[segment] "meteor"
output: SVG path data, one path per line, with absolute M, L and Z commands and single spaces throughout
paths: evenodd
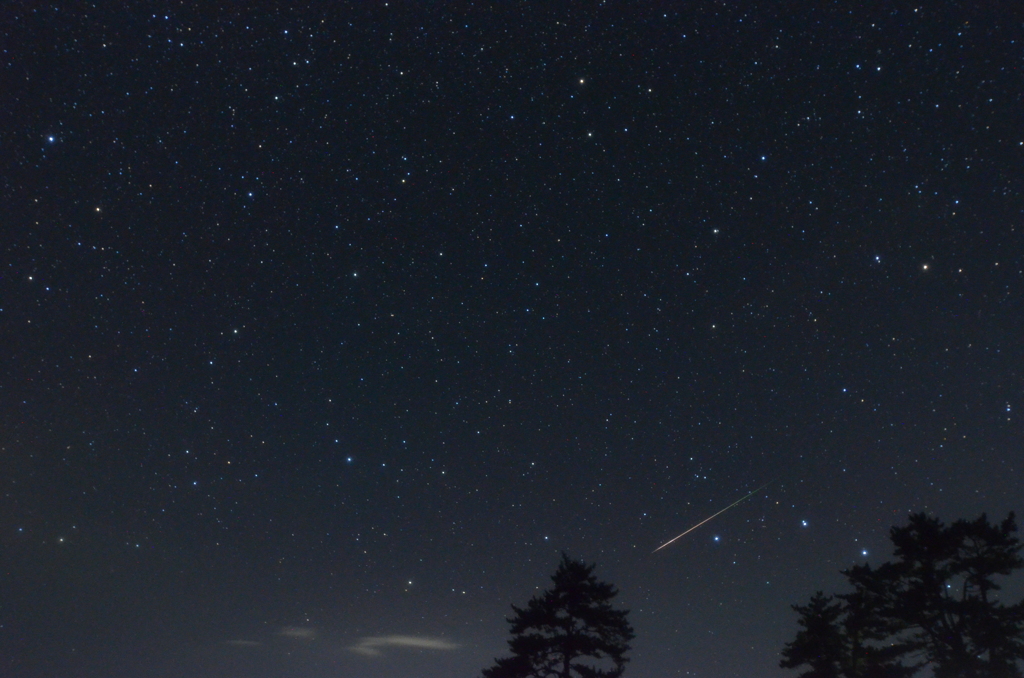
M 770 485 L 775 480 L 772 480 L 757 488 L 753 491 L 721 510 L 709 517 L 698 523 L 672 539 L 664 543 L 653 551 L 652 553 L 659 551 L 679 539 L 737 505 Z

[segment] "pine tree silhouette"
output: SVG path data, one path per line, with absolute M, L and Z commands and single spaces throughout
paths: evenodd
M 1000 588 L 994 577 L 1009 575 L 1024 566 L 1013 512 L 1000 524 L 990 524 L 984 513 L 974 521 L 959 520 L 949 525 L 921 513 L 911 515 L 907 526 L 891 528 L 895 560 L 876 567 L 861 564 L 843 572 L 855 591 L 828 598 L 818 591 L 807 606 L 793 606 L 800 615 L 798 636 L 783 648 L 782 668 L 810 667 L 800 678 L 894 678 L 910 676 L 926 666 L 935 678 L 1024 678 L 1019 662 L 1024 659 L 1024 601 L 1006 605 L 995 594 Z
M 524 609 L 512 605 L 515 615 L 509 620 L 512 637 L 508 642 L 512 657 L 497 659 L 494 666 L 483 671 L 484 678 L 617 678 L 623 674 L 634 632 L 627 619 L 628 611 L 612 609 L 611 601 L 619 592 L 610 584 L 598 581 L 593 575 L 594 566 L 570 559 L 564 554 L 552 579 L 554 586 L 531 599 Z

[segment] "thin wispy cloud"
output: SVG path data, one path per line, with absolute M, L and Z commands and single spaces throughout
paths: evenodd
M 316 636 L 316 630 L 308 627 L 304 627 L 286 626 L 281 629 L 279 633 L 280 635 L 291 638 L 307 640 L 313 640 Z
M 458 649 L 460 645 L 444 639 L 424 636 L 389 635 L 383 636 L 364 637 L 356 644 L 347 648 L 353 652 L 367 656 L 381 656 L 386 648 L 405 648 L 435 650 L 445 650 L 449 651 Z

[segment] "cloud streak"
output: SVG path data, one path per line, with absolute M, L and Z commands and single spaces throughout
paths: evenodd
M 433 650 L 445 650 L 449 651 L 458 649 L 460 645 L 443 639 L 423 636 L 391 635 L 387 636 L 375 636 L 362 638 L 359 642 L 347 649 L 365 656 L 381 656 L 386 648 L 407 648 Z

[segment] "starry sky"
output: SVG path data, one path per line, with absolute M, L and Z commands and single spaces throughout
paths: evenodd
M 889 558 L 887 530 L 915 510 L 951 519 L 1023 509 L 1024 239 L 1023 16 L 1008 3 L 626 2 L 368 2 L 8 4 L 0 13 L 0 484 L 0 672 L 10 677 L 436 678 L 474 675 L 505 651 L 508 613 L 547 584 L 562 552 L 597 564 L 596 576 L 615 583 L 637 633 L 627 677 L 783 677 L 778 653 L 797 628 L 789 605 L 842 586 L 841 568 Z M 653 549 L 767 482 L 767 487 L 658 553 Z

